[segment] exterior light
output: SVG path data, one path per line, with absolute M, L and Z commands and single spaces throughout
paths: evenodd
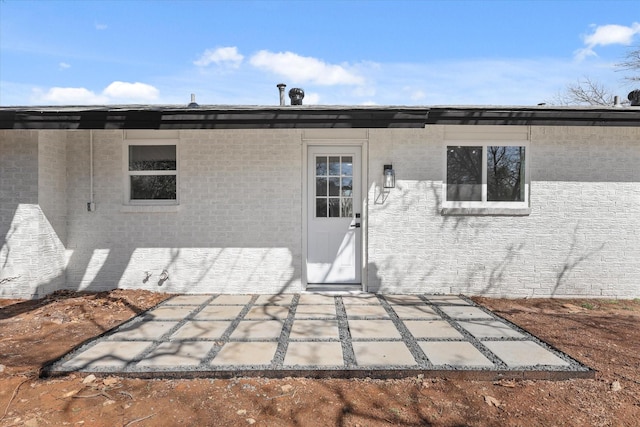
M 384 189 L 395 188 L 395 173 L 392 167 L 392 165 L 388 164 L 390 165 L 384 165 L 383 185 Z

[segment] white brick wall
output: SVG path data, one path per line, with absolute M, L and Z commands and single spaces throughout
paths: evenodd
M 148 212 L 123 209 L 123 131 L 94 131 L 94 180 L 96 212 L 86 211 L 90 195 L 89 154 L 89 131 L 0 131 L 0 296 L 28 297 L 41 295 L 63 286 L 70 289 L 101 290 L 117 287 L 193 293 L 301 291 L 302 197 L 302 130 L 224 130 L 172 132 L 180 138 L 180 207 L 172 211 Z M 640 297 L 640 166 L 640 128 L 554 127 L 513 128 L 515 138 L 531 135 L 528 153 L 531 181 L 531 214 L 527 216 L 441 216 L 445 137 L 465 134 L 490 140 L 492 127 L 429 126 L 425 129 L 369 129 L 368 152 L 362 156 L 368 163 L 368 219 L 367 278 L 370 291 L 411 293 L 422 292 L 478 294 L 500 296 L 549 296 Z M 393 163 L 398 184 L 382 202 L 379 186 L 384 164 Z M 168 270 L 169 280 L 159 282 L 162 270 Z
M 58 131 L 41 131 L 38 135 L 38 203 L 40 208 L 39 212 L 38 257 L 38 296 L 47 294 L 64 287 L 66 283 L 65 266 L 65 245 L 67 231 L 66 162 L 66 133 Z
M 439 208 L 442 197 L 444 141 L 445 129 L 440 125 L 423 130 L 370 130 L 370 154 L 371 173 L 369 185 L 369 286 L 371 290 L 385 292 L 444 292 L 506 296 L 575 296 L 640 297 L 640 233 L 637 226 L 640 215 L 640 131 L 633 128 L 565 127 L 532 128 L 529 158 L 531 170 L 531 215 L 522 217 L 468 216 L 441 216 Z M 376 185 L 382 177 L 376 175 L 384 163 L 393 163 L 398 183 L 384 204 L 375 204 Z
M 65 286 L 63 238 L 66 233 L 66 214 L 65 177 L 66 173 L 65 134 L 61 132 L 0 131 L 0 297 L 13 297 L 30 298 L 44 295 Z
M 69 214 L 68 236 L 69 264 L 67 272 L 67 286 L 74 289 L 101 290 L 116 287 L 137 288 L 175 292 L 211 293 L 300 291 L 301 262 L 301 137 L 299 131 L 258 130 L 238 131 L 181 131 L 179 147 L 179 191 L 180 205 L 177 212 L 122 212 L 123 188 L 123 131 L 94 131 L 95 212 L 90 213 L 85 209 L 88 198 L 88 133 L 76 132 L 69 140 Z M 163 270 L 167 270 L 170 279 L 159 284 L 159 277 Z

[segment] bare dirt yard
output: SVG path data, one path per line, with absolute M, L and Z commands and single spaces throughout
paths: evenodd
M 541 299 L 517 300 L 474 298 L 480 303 L 596 370 L 596 379 L 556 381 L 476 381 L 415 377 L 398 380 L 285 378 L 276 380 L 260 378 L 208 379 L 136 379 L 110 376 L 97 378 L 83 372 L 56 378 L 39 378 L 42 365 L 61 356 L 81 343 L 112 328 L 165 299 L 169 295 L 145 292 L 117 290 L 98 294 L 58 293 L 37 301 L 0 300 L 0 426 L 249 426 L 501 426 L 638 426 L 640 422 L 640 301 L 566 300 Z

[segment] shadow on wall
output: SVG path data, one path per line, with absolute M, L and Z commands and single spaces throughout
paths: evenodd
M 506 248 L 504 258 L 491 267 L 488 278 L 482 280 L 487 284 L 479 289 L 479 294 L 484 295 L 491 294 L 502 286 L 510 284 L 508 273 L 519 255 L 522 255 L 528 242 L 519 241 L 509 244 Z M 559 270 L 555 274 L 556 280 L 549 295 L 556 296 L 561 288 L 566 284 L 567 276 L 581 264 L 603 250 L 605 246 L 604 242 L 594 249 L 580 251 L 578 247 L 579 222 L 573 228 L 571 244 Z M 443 232 L 447 224 L 451 224 L 453 229 L 459 232 L 463 229 L 468 229 L 469 222 L 475 217 L 467 216 L 461 216 L 441 215 L 440 210 L 442 203 L 441 194 L 436 184 L 430 183 L 430 189 L 435 201 L 434 210 L 434 216 L 443 218 L 441 227 Z M 468 273 L 466 280 L 468 286 L 472 288 L 472 283 L 476 283 L 475 276 L 485 270 L 485 265 L 472 268 Z M 488 228 L 488 223 L 476 223 L 472 226 L 476 237 L 482 228 Z M 542 282 L 540 285 L 545 286 Z
M 442 215 L 440 210 L 442 203 L 441 182 L 419 181 L 406 186 L 400 181 L 389 199 L 392 203 L 377 205 L 373 214 L 384 218 L 393 217 L 393 221 L 385 225 L 385 232 L 372 238 L 384 245 L 398 245 L 395 250 L 387 248 L 382 256 L 377 258 L 373 249 L 373 262 L 369 263 L 369 280 L 374 290 L 408 289 L 402 285 L 403 281 L 420 283 L 422 288 L 444 293 L 449 284 L 452 292 L 459 291 L 482 295 L 531 295 L 534 288 L 539 288 L 545 295 L 553 296 L 585 293 L 569 279 L 576 270 L 582 270 L 583 264 L 604 250 L 606 243 L 593 237 L 585 239 L 586 231 L 581 229 L 581 224 L 571 220 L 563 225 L 568 233 L 556 236 L 543 236 L 516 229 L 524 221 L 532 227 L 544 227 L 541 216 L 518 217 L 514 218 L 499 216 Z M 403 233 L 409 233 L 425 240 L 416 242 L 416 249 L 406 247 L 408 242 L 392 238 Z M 508 223 L 510 227 L 516 227 L 511 237 L 500 236 L 501 222 Z M 426 220 L 414 221 L 415 216 L 425 209 Z M 495 232 L 498 239 L 490 237 Z
M 207 284 L 206 292 L 225 292 L 218 287 L 233 275 L 244 275 L 251 283 L 273 280 L 264 276 L 264 268 L 269 265 L 273 252 L 289 250 L 285 248 L 245 248 L 217 247 L 179 248 L 125 248 L 121 246 L 116 249 L 75 249 L 70 252 L 69 264 L 76 269 L 71 280 L 67 280 L 67 290 L 98 292 L 123 287 L 134 288 L 138 286 L 159 291 L 187 292 L 203 283 Z M 1 209 L 0 234 L 0 294 L 8 295 L 19 287 L 31 289 L 31 295 L 41 297 L 59 288 L 60 277 L 53 277 L 40 283 L 37 278 L 25 277 L 12 268 L 12 260 L 20 249 L 18 235 L 25 233 L 26 223 L 13 219 L 17 216 L 18 206 L 4 204 Z M 427 284 L 437 275 L 438 263 L 418 256 L 407 260 L 402 250 L 376 263 L 370 262 L 368 276 L 371 289 L 385 291 L 385 277 L 393 277 L 395 282 L 400 283 L 407 278 L 413 282 Z M 460 283 L 466 283 L 469 289 L 482 294 L 495 294 L 502 287 L 509 284 L 509 271 L 513 269 L 518 257 L 531 248 L 527 248 L 527 242 L 517 241 L 506 246 L 503 258 L 492 265 L 473 263 Z M 603 250 L 605 243 L 590 248 L 581 248 L 579 243 L 580 229 L 576 223 L 567 252 L 558 251 L 558 267 L 553 285 L 541 283 L 541 287 L 548 285 L 551 296 L 562 295 L 571 272 Z M 467 225 L 475 218 L 462 216 L 441 216 L 439 212 L 440 196 L 437 185 L 432 182 L 418 182 L 426 197 L 432 195 L 434 203 L 434 218 L 440 218 L 440 233 L 464 233 L 471 239 Z M 279 287 L 268 293 L 291 292 L 293 286 L 301 281 L 300 261 L 290 254 L 290 261 L 286 269 L 278 277 Z M 133 269 L 133 273 L 127 272 L 128 268 L 140 262 L 146 250 L 161 250 L 168 255 L 150 271 Z M 415 197 L 411 197 L 407 189 L 399 186 L 399 196 L 402 200 L 403 210 L 417 209 Z M 190 275 L 189 280 L 178 285 L 181 272 L 188 270 Z M 245 254 L 255 249 L 263 249 L 248 262 Z M 487 223 L 474 223 L 472 233 L 477 234 Z M 216 271 L 218 264 L 224 264 L 226 268 L 224 275 Z M 239 292 L 265 292 L 260 289 L 243 289 Z M 386 204 L 377 209 L 390 209 Z M 193 256 L 193 252 L 199 252 L 201 256 Z M 160 276 L 165 270 L 168 277 Z M 19 261 L 24 262 L 24 253 Z M 195 292 L 204 292 L 201 288 Z
M 467 274 L 466 281 L 468 289 L 473 289 L 475 283 L 481 282 L 486 284 L 477 291 L 479 295 L 492 295 L 503 293 L 498 291 L 502 286 L 510 284 L 510 279 L 508 275 L 509 269 L 513 266 L 515 258 L 522 252 L 525 247 L 525 243 L 519 243 L 518 245 L 512 244 L 506 248 L 506 253 L 503 259 L 497 262 L 490 270 L 488 277 L 484 277 L 487 265 L 477 263 L 469 268 Z M 476 278 L 481 275 L 480 279 Z
M 64 250 L 61 245 L 50 265 L 41 265 L 41 254 L 54 247 L 49 240 L 58 240 L 57 235 L 40 236 L 39 228 L 43 225 L 36 222 L 35 215 L 46 218 L 37 205 L 30 205 L 21 211 L 20 206 L 4 203 L 0 209 L 0 296 L 18 298 L 40 298 L 56 290 L 97 292 L 120 288 L 138 288 L 163 292 L 188 292 L 192 289 L 200 293 L 230 292 L 229 282 L 245 280 L 246 286 L 237 292 L 265 292 L 264 288 L 257 288 L 262 284 L 277 284 L 276 288 L 269 289 L 269 293 L 291 292 L 301 280 L 300 258 L 292 254 L 289 248 L 265 248 L 246 245 L 242 247 L 192 247 L 188 248 L 154 247 L 127 247 L 121 244 L 116 248 L 95 248 L 91 247 L 67 249 L 67 267 L 64 266 Z M 47 228 L 48 233 L 55 233 L 52 227 Z
M 65 281 L 63 253 L 60 249 L 62 244 L 39 205 L 30 203 L 5 203 L 0 208 L 0 297 L 26 298 L 41 297 L 62 287 Z
M 550 291 L 546 294 L 552 297 L 579 294 L 579 290 L 573 292 L 566 288 L 569 276 L 583 263 L 602 251 L 607 243 L 603 242 L 593 249 L 578 250 L 579 224 L 575 224 L 572 234 L 571 243 L 563 260 L 558 263 L 550 263 L 549 268 L 549 275 L 542 274 L 542 278 L 551 276 L 555 278 L 553 284 L 541 278 L 538 285 L 544 289 L 548 287 Z M 518 244 L 512 244 L 507 247 L 504 258 L 491 267 L 488 278 L 476 278 L 482 276 L 488 266 L 482 265 L 477 265 L 469 269 L 466 280 L 468 288 L 473 289 L 473 283 L 486 282 L 486 286 L 480 287 L 479 295 L 490 295 L 505 294 L 499 290 L 506 286 L 513 286 L 514 281 L 510 280 L 509 271 L 518 266 L 514 263 L 519 256 L 526 256 L 525 252 L 526 245 L 525 241 Z M 554 271 L 553 265 L 558 265 L 558 269 Z M 558 250 L 558 261 L 562 255 Z
M 74 249 L 69 260 L 69 265 L 74 271 L 68 271 L 67 288 L 72 290 L 93 291 L 101 291 L 118 288 L 138 288 L 163 292 L 188 293 L 229 293 L 232 285 L 236 285 L 237 293 L 265 292 L 259 286 L 263 284 L 279 283 L 277 289 L 270 289 L 268 293 L 281 293 L 292 290 L 294 284 L 300 282 L 301 270 L 295 259 L 287 248 L 251 248 L 246 246 L 241 248 L 235 247 L 196 247 L 182 248 L 160 247 L 138 247 L 106 249 Z M 274 272 L 272 260 L 277 259 L 282 262 L 283 253 L 288 253 L 289 264 L 280 271 Z M 238 282 L 245 284 L 244 289 Z
M 29 203 L 12 203 L 4 198 L 3 203 L 0 209 L 0 296 L 28 298 L 37 297 L 51 292 L 61 287 L 65 280 L 62 244 L 50 225 L 47 218 L 37 204 Z
M 3 201 L 0 211 L 0 296 L 4 294 L 3 290 L 21 279 L 22 274 L 18 272 L 13 271 L 10 266 L 11 259 L 15 256 L 15 252 L 17 248 L 17 243 L 13 241 L 21 231 L 21 224 L 13 224 L 18 204 L 13 204 L 9 205 Z
M 585 252 L 579 253 L 577 249 L 577 240 L 579 224 L 576 224 L 572 236 L 572 241 L 568 252 L 559 271 L 557 273 L 557 277 L 555 285 L 553 288 L 551 295 L 555 296 L 560 288 L 566 283 L 567 276 L 581 264 L 603 250 L 606 244 L 606 242 L 601 243 L 598 247 Z

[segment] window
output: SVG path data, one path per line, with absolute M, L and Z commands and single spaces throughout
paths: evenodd
M 315 196 L 316 218 L 337 217 L 353 217 L 353 160 L 352 156 L 317 156 L 315 160 L 316 164 L 315 179 L 316 187 Z
M 502 143 L 494 145 L 473 143 L 450 143 L 446 148 L 446 177 L 444 184 L 445 208 L 528 208 L 528 181 L 526 156 L 527 144 L 521 143 L 514 144 Z
M 137 141 L 128 140 L 126 146 L 125 200 L 130 204 L 176 204 L 178 199 L 177 188 L 177 146 L 174 141 L 161 140 L 157 141 L 135 140 Z

